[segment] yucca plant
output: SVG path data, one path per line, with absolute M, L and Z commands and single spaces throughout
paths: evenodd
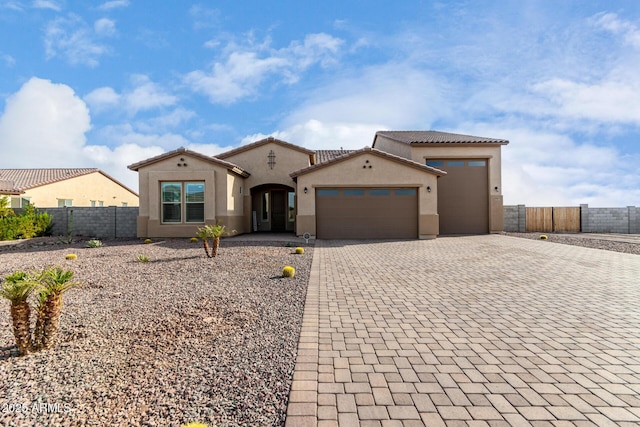
M 0 289 L 0 296 L 9 300 L 11 304 L 10 311 L 12 322 L 15 341 L 19 351 L 20 355 L 27 355 L 32 349 L 30 325 L 30 308 L 28 299 L 38 283 L 26 272 L 18 271 L 9 276 L 5 277 L 3 285 Z
M 216 257 L 220 242 L 220 237 L 226 234 L 235 233 L 237 230 L 226 231 L 226 226 L 219 222 L 214 225 L 206 225 L 203 227 L 198 228 L 197 235 L 203 242 L 203 247 L 208 258 L 209 257 Z M 212 244 L 210 249 L 208 241 L 210 239 L 212 239 Z
M 34 332 L 33 345 L 35 350 L 47 349 L 52 347 L 58 334 L 59 328 L 59 322 L 62 310 L 62 298 L 64 293 L 70 289 L 80 284 L 72 281 L 75 274 L 70 270 L 65 270 L 60 267 L 48 267 L 37 277 L 41 287 L 37 290 L 38 304 L 36 323 Z

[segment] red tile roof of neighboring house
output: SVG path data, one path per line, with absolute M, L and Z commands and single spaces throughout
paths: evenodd
M 97 172 L 108 178 L 137 196 L 138 194 L 104 172 L 96 168 L 41 168 L 36 169 L 0 169 L 0 193 L 9 194 L 20 194 L 25 192 L 26 190 L 61 181 Z
M 491 144 L 506 145 L 510 141 L 503 139 L 489 138 L 435 131 L 377 131 L 374 140 L 374 147 L 376 136 L 382 136 L 390 139 L 408 144 Z

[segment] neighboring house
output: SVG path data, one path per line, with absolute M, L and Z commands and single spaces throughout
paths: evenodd
M 507 140 L 477 137 L 432 131 L 381 131 L 376 134 L 372 147 L 359 150 L 311 150 L 270 137 L 212 157 L 182 148 L 130 165 L 129 169 L 139 172 L 140 207 L 137 227 L 139 237 L 193 237 L 198 226 L 219 221 L 239 234 L 259 231 L 307 233 L 318 238 L 433 238 L 440 234 L 483 234 L 503 231 L 503 223 L 500 163 L 501 146 L 508 144 Z
M 77 207 L 104 206 L 138 206 L 138 194 L 105 173 L 95 168 L 57 168 L 55 169 L 0 169 L 0 195 L 6 195 L 11 197 L 11 208 L 20 208 L 29 203 L 39 208 L 73 206 Z

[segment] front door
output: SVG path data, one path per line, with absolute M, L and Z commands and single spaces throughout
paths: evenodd
M 271 192 L 272 203 L 271 210 L 272 208 L 271 215 L 272 224 L 271 231 L 276 232 L 282 232 L 286 231 L 286 192 L 282 190 L 275 190 Z

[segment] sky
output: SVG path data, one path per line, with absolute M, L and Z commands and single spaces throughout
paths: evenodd
M 270 136 L 312 149 L 358 149 L 370 145 L 378 130 L 435 130 L 510 140 L 502 151 L 502 188 L 505 205 L 574 206 L 585 203 L 593 207 L 640 206 L 640 3 L 636 0 L 489 0 L 445 1 L 395 0 L 254 1 L 48 0 L 0 0 L 0 168 L 97 167 L 134 190 L 138 190 L 137 175 L 126 166 L 181 146 L 210 156 Z

